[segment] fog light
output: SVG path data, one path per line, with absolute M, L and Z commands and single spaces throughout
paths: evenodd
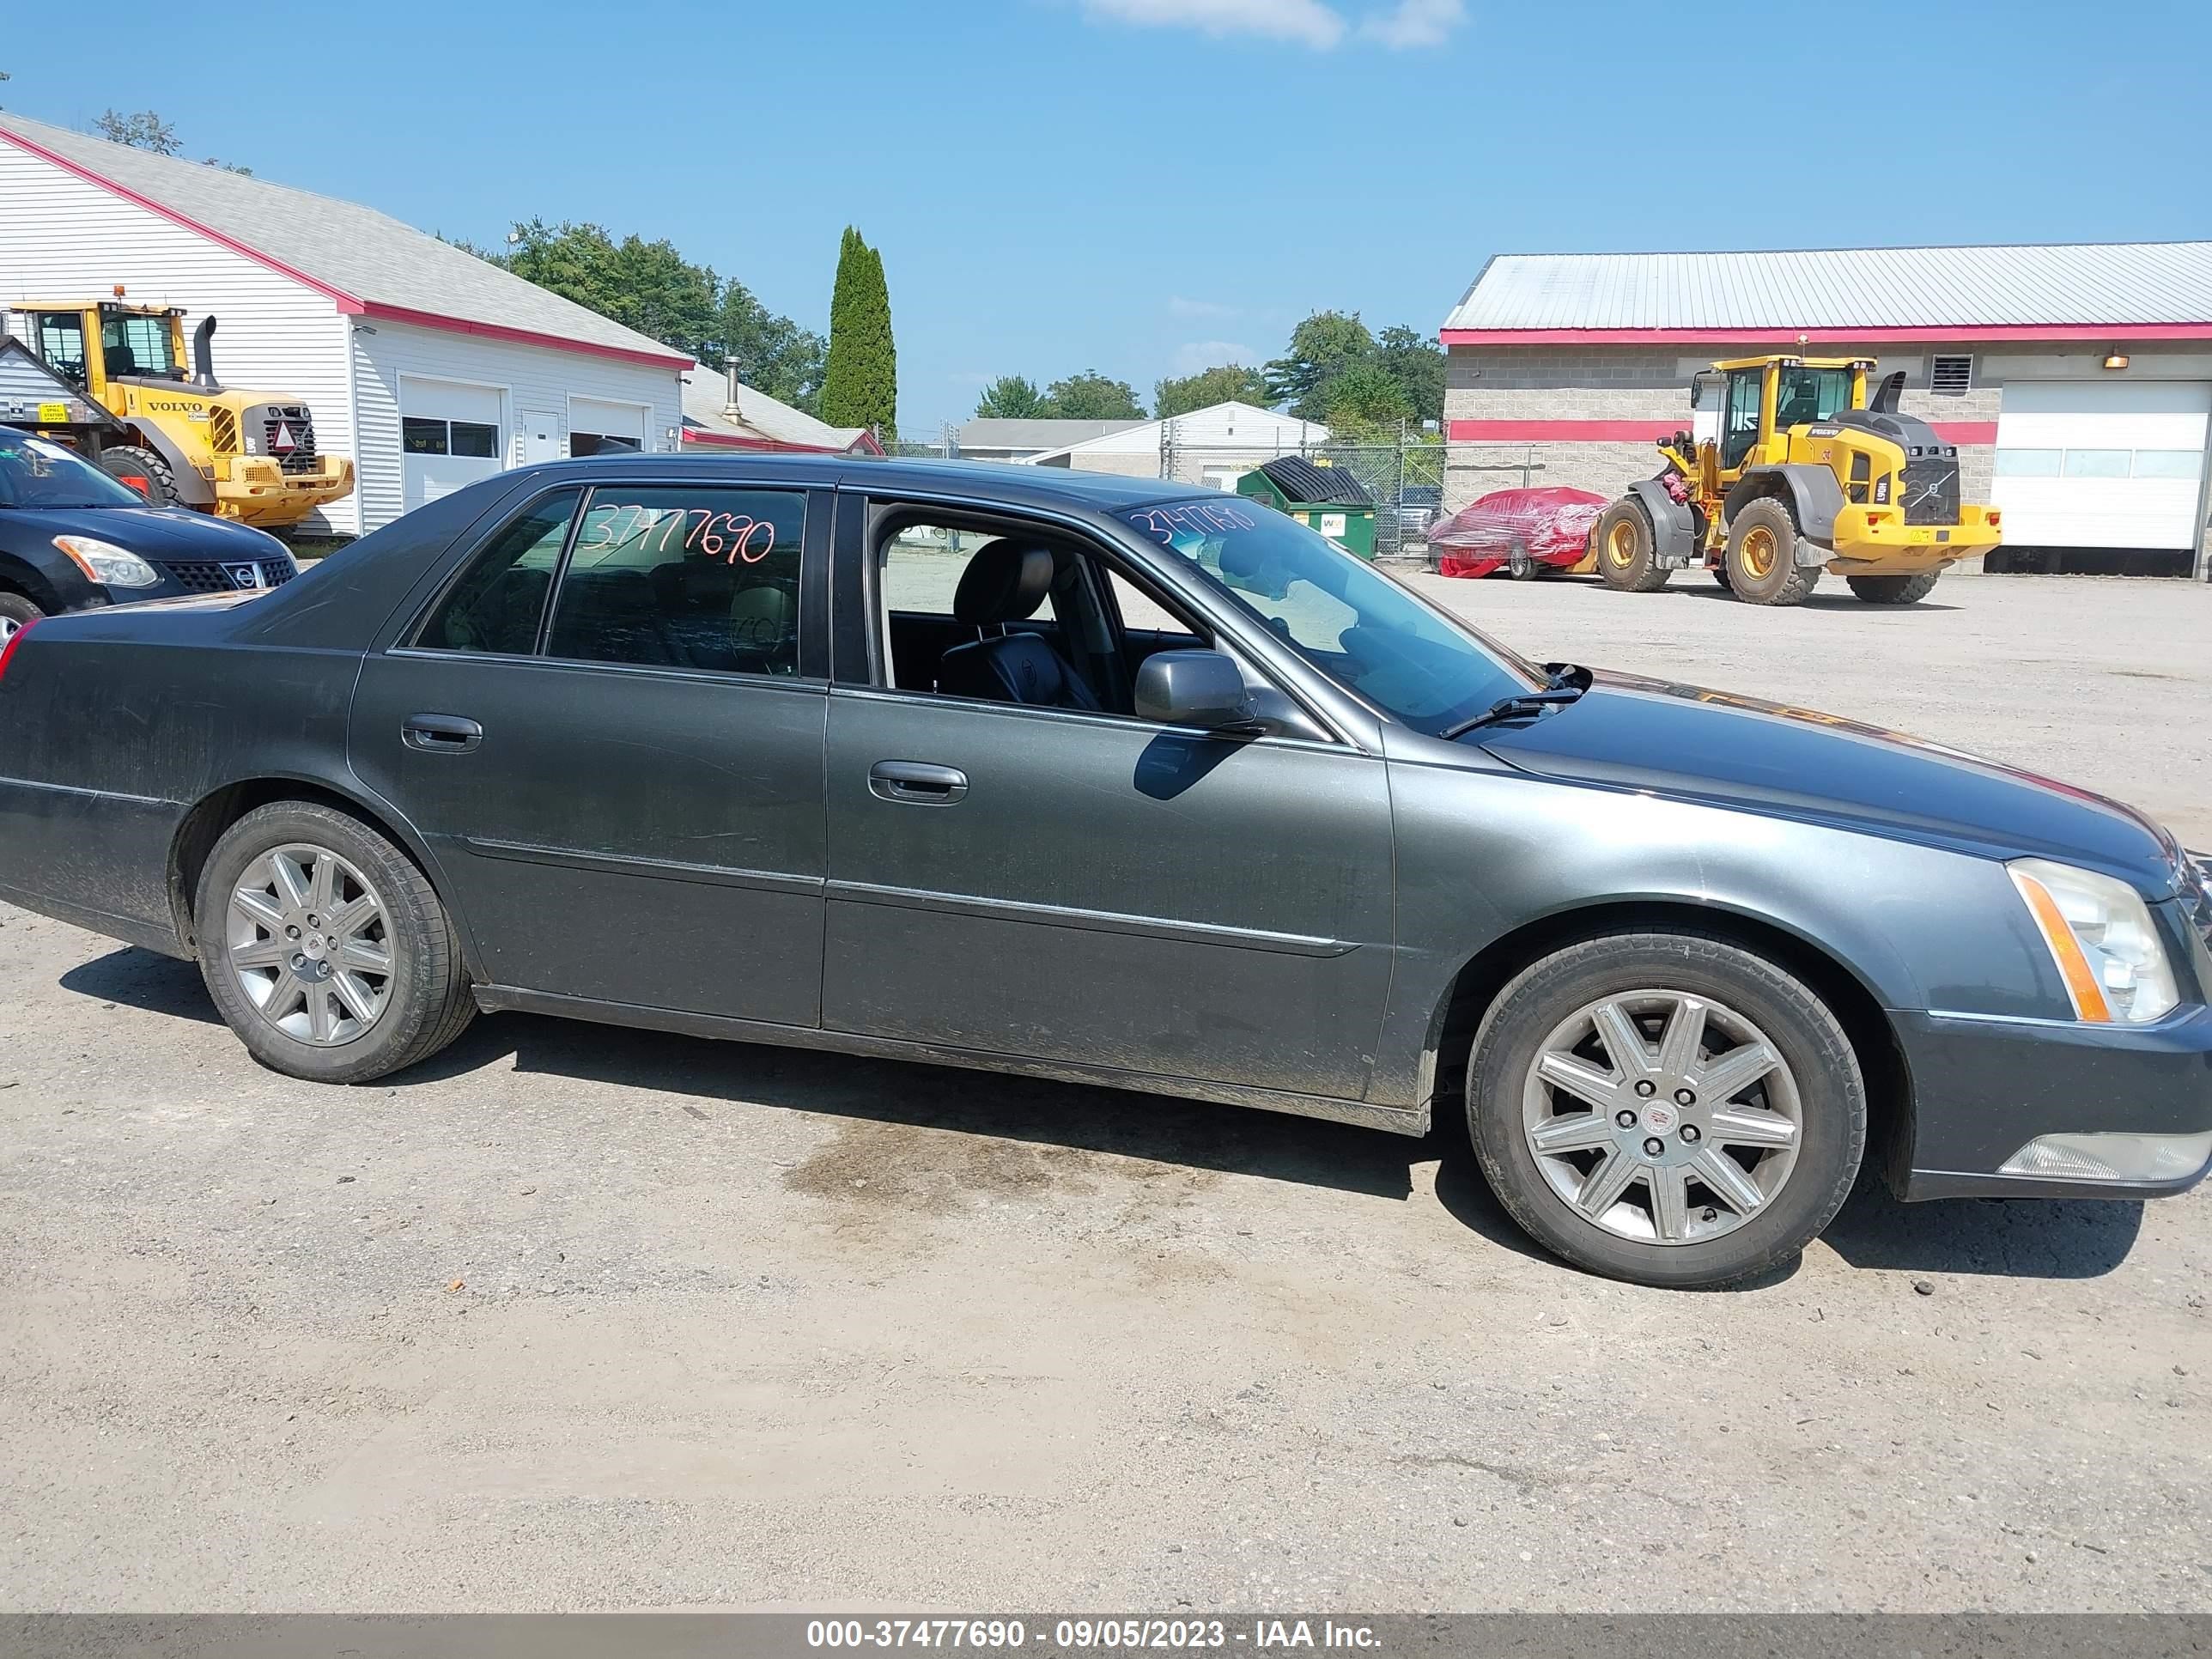
M 2212 1158 L 2212 1132 L 2187 1135 L 2112 1133 L 2051 1134 L 2039 1137 L 2027 1144 L 2002 1164 L 1998 1172 L 2055 1181 L 2160 1182 L 2182 1179 L 2199 1173 Z

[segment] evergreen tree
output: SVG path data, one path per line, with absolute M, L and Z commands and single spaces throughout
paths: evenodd
M 836 426 L 874 428 L 888 441 L 896 436 L 896 362 L 888 289 L 880 253 L 868 246 L 854 228 L 848 227 L 842 242 L 831 308 L 830 343 L 821 399 L 822 418 Z
M 975 418 L 1029 419 L 1043 417 L 1046 412 L 1044 396 L 1032 381 L 1020 375 L 1001 376 L 987 388 L 975 408 Z

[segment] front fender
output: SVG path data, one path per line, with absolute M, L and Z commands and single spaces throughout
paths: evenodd
M 1425 762 L 1395 752 L 1389 763 L 1399 862 L 1398 964 L 1370 1099 L 1413 1105 L 1422 1090 L 1421 1060 L 1459 971 L 1489 948 L 1518 933 L 1607 906 L 1664 907 L 1692 920 L 1739 917 L 1785 933 L 1856 981 L 1881 1008 L 2063 1018 L 2065 994 L 2002 866 L 1991 860 L 1735 807 L 1674 799 L 1640 791 Z M 1446 747 L 1413 738 L 1399 749 Z

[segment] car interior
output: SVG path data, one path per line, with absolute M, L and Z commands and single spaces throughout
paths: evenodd
M 1208 642 L 1182 626 L 1072 538 L 1004 526 L 957 526 L 896 519 L 878 533 L 877 570 L 892 684 L 899 689 L 993 702 L 1133 714 L 1135 673 L 1147 656 L 1162 650 L 1194 648 Z M 1132 627 L 1123 614 L 1123 594 L 1145 604 L 1145 622 L 1168 625 Z

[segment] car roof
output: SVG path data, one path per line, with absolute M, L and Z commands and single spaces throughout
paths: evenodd
M 927 494 L 954 489 L 995 498 L 1108 511 L 1207 494 L 1206 486 L 1067 469 L 1006 463 L 774 451 L 729 455 L 651 455 L 632 451 L 613 451 L 576 460 L 550 463 L 531 470 L 549 479 L 571 476 L 584 479 L 617 467 L 731 483 L 817 481 L 823 489 L 845 483 L 874 491 L 909 490 Z

